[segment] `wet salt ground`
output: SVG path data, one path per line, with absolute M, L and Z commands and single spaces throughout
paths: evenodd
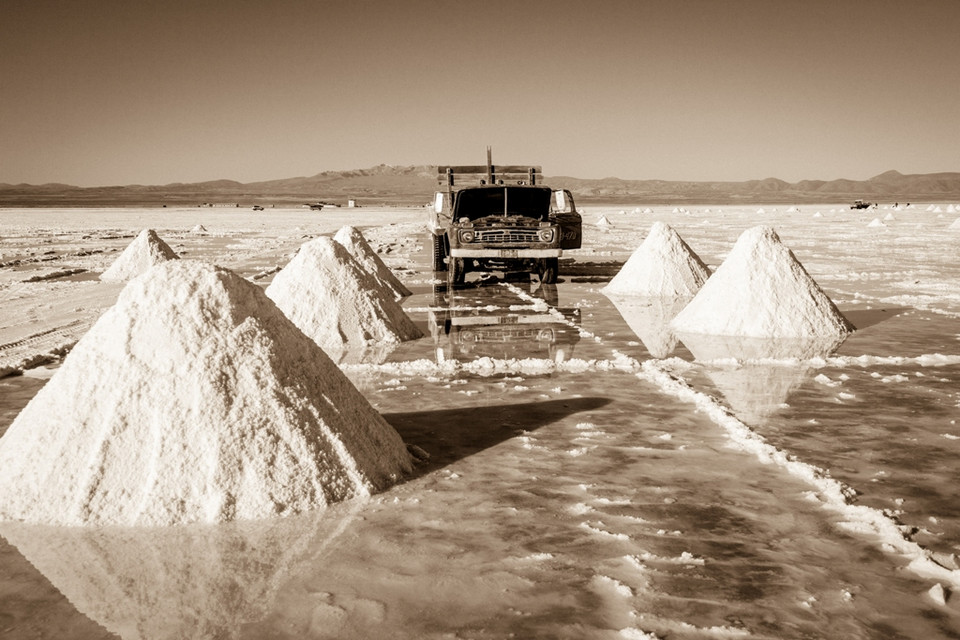
M 86 616 L 126 637 L 231 637 L 571 637 L 778 637 L 925 638 L 958 637 L 954 600 L 940 607 L 926 593 L 933 583 L 904 570 L 905 561 L 882 551 L 879 541 L 843 531 L 832 514 L 806 497 L 810 485 L 731 447 L 723 431 L 706 416 L 628 371 L 613 370 L 551 373 L 442 371 L 400 375 L 388 367 L 360 366 L 347 371 L 407 440 L 433 454 L 418 476 L 365 503 L 337 507 L 319 521 L 292 522 L 279 538 L 297 552 L 280 558 L 260 553 L 260 536 L 225 536 L 226 527 L 185 530 L 198 552 L 176 555 L 152 533 L 119 543 L 112 538 L 76 540 L 35 535 L 12 537 L 41 572 L 28 565 L 14 548 L 0 545 L 4 578 L 0 583 L 0 635 L 106 637 Z M 839 365 L 695 365 L 680 372 L 691 387 L 716 397 L 765 439 L 856 488 L 861 504 L 898 510 L 920 544 L 945 553 L 960 544 L 952 465 L 958 410 L 958 365 L 925 367 L 913 362 L 862 366 L 841 360 Z M 958 354 L 953 306 L 926 305 L 877 319 L 840 347 L 840 356 Z M 556 287 L 559 307 L 579 306 L 582 335 L 569 358 L 609 360 L 614 350 L 645 361 L 646 348 L 593 283 L 570 281 Z M 35 378 L 2 379 L 6 421 L 39 385 Z M 397 348 L 388 360 L 400 362 L 435 358 L 435 343 L 429 338 Z M 494 284 L 471 293 L 497 307 L 525 303 L 511 287 Z M 871 293 L 848 297 L 847 306 L 886 298 L 891 285 L 879 283 Z M 184 598 L 187 583 L 202 584 L 207 597 L 191 608 Z M 405 302 L 408 308 L 426 309 L 435 301 L 426 291 Z M 681 343 L 670 356 L 691 359 Z M 129 558 L 150 558 L 145 570 Z M 829 271 L 842 274 L 846 256 Z M 619 234 L 625 243 L 637 229 Z

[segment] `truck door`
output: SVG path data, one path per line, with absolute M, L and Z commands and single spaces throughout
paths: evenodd
M 550 217 L 559 224 L 561 237 L 560 249 L 581 249 L 582 237 L 582 220 L 581 215 L 577 213 L 573 199 L 569 190 L 554 190 L 551 203 L 551 212 Z

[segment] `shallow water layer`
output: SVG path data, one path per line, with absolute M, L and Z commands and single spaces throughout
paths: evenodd
M 908 245 L 889 232 L 865 242 L 853 220 L 836 221 L 824 240 L 810 239 L 796 219 L 777 219 L 781 236 L 859 329 L 828 358 L 698 362 L 682 340 L 669 349 L 650 338 L 660 315 L 647 313 L 639 324 L 598 291 L 610 274 L 603 262 L 624 260 L 649 225 L 608 210 L 611 226 L 584 256 L 555 289 L 494 279 L 453 292 L 431 285 L 419 252 L 404 254 L 419 266 L 414 295 L 404 303 L 428 337 L 343 366 L 350 377 L 407 442 L 430 454 L 412 477 L 383 494 L 309 516 L 267 522 L 164 530 L 65 530 L 3 525 L 0 552 L 0 634 L 11 637 L 468 638 L 537 637 L 578 638 L 958 638 L 960 619 L 950 583 L 918 574 L 876 534 L 843 525 L 847 516 L 812 496 L 819 490 L 805 478 L 737 446 L 713 415 L 667 392 L 638 367 L 659 357 L 680 383 L 717 405 L 770 444 L 852 488 L 850 504 L 867 506 L 902 525 L 901 533 L 948 565 L 960 544 L 955 458 L 960 441 L 960 363 L 923 357 L 960 354 L 956 323 L 960 307 L 950 296 L 904 295 L 900 283 L 910 278 L 938 282 L 956 273 L 949 238 L 909 240 L 926 257 L 896 265 L 878 256 L 877 248 Z M 716 214 L 674 215 L 682 236 L 714 267 L 755 215 L 743 210 L 722 224 Z M 40 375 L 0 379 L 0 434 L 44 381 Z M 240 253 L 236 258 L 252 265 L 257 254 Z

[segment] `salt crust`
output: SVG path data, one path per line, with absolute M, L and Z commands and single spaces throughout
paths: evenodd
M 0 441 L 0 519 L 62 525 L 160 525 L 252 519 L 303 512 L 384 488 L 410 469 L 410 458 L 399 436 L 316 344 L 296 328 L 258 287 L 230 271 L 197 261 L 168 261 L 129 283 L 116 302 L 75 346 L 58 371 L 22 411 Z
M 694 296 L 708 279 L 710 271 L 670 225 L 657 221 L 652 225 L 646 238 L 630 257 L 618 273 L 601 292 L 607 295 L 615 294 L 677 297 Z
M 422 337 L 421 332 L 390 293 L 382 289 L 378 281 L 355 260 L 344 246 L 328 237 L 319 237 L 302 245 L 296 256 L 276 276 L 265 292 L 297 327 L 335 358 L 348 348 L 360 348 L 387 343 L 397 343 Z
M 686 307 L 672 320 L 671 325 L 683 341 L 683 333 L 770 338 L 804 338 L 818 336 L 844 336 L 855 330 L 810 276 L 772 228 L 758 225 L 742 233 L 725 260 Z
M 101 274 L 100 280 L 106 282 L 126 282 L 146 271 L 153 266 L 169 260 L 180 258 L 152 229 L 144 229 L 125 249 L 105 272 Z
M 341 228 L 334 236 L 334 240 L 345 247 L 355 260 L 361 264 L 382 286 L 390 290 L 397 299 L 412 295 L 411 291 L 405 287 L 370 246 L 362 234 L 357 228 L 348 225 Z
M 673 364 L 671 360 L 662 361 L 648 360 L 643 363 L 637 377 L 657 385 L 662 391 L 693 404 L 726 432 L 731 444 L 742 451 L 755 455 L 761 462 L 775 464 L 793 476 L 813 486 L 816 491 L 814 499 L 824 507 L 834 512 L 838 518 L 838 525 L 876 540 L 884 549 L 892 551 L 909 560 L 907 569 L 921 577 L 942 581 L 955 588 L 960 587 L 960 571 L 939 564 L 931 552 L 904 536 L 897 521 L 878 509 L 853 503 L 855 492 L 849 487 L 830 477 L 828 472 L 818 467 L 802 462 L 773 446 L 732 415 L 712 397 L 694 390 L 685 381 L 670 373 L 669 369 Z M 685 362 L 679 361 L 681 366 L 688 366 Z

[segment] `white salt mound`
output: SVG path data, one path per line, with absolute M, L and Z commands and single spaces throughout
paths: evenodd
M 611 224 L 609 220 L 604 215 L 600 215 L 602 216 L 597 220 L 596 224 L 599 226 L 607 226 Z
M 952 230 L 960 230 L 960 218 L 957 218 L 950 224 L 948 228 Z
M 296 256 L 275 276 L 266 293 L 298 328 L 334 357 L 345 349 L 399 342 L 420 338 L 422 334 L 391 294 L 381 288 L 379 282 L 356 261 L 344 246 L 328 237 L 319 237 L 302 245 Z
M 633 295 L 675 297 L 692 296 L 698 291 L 709 276 L 709 270 L 692 250 L 669 225 L 658 221 L 652 225 L 647 237 L 633 253 L 618 273 L 601 292 L 608 295 Z
M 144 229 L 125 249 L 105 272 L 100 275 L 100 280 L 107 282 L 125 282 L 148 270 L 153 266 L 180 257 L 151 229 Z
M 386 487 L 411 467 L 403 441 L 315 343 L 296 328 L 257 286 L 228 270 L 193 261 L 170 261 L 133 280 L 69 354 L 60 369 L 21 412 L 0 441 L 0 519 L 59 525 L 155 526 L 261 518 L 303 512 Z
M 875 218 L 869 223 L 868 223 L 867 227 L 874 228 L 886 227 L 886 225 L 879 218 Z
M 207 233 L 207 229 L 201 224 L 197 224 L 191 229 L 191 233 L 200 234 Z
M 353 226 L 344 226 L 334 235 L 334 240 L 345 247 L 355 260 L 361 264 L 378 282 L 381 286 L 387 288 L 397 299 L 412 295 L 410 290 L 405 287 L 370 246 L 360 231 Z
M 672 321 L 671 326 L 683 338 L 683 333 L 768 338 L 803 338 L 817 336 L 845 336 L 854 329 L 809 275 L 791 251 L 785 246 L 771 227 L 759 226 L 747 230 L 739 238 L 723 263 L 707 281 L 694 298 Z
M 894 221 L 896 220 L 895 216 L 891 213 L 887 213 L 882 220 L 887 221 Z

